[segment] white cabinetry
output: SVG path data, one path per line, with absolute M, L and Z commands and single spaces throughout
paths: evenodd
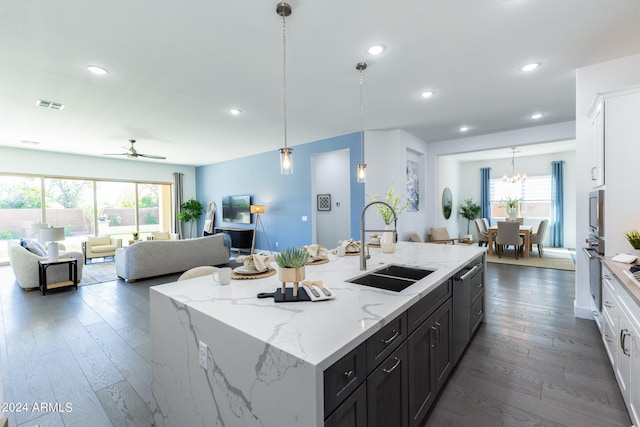
M 602 283 L 603 291 L 602 335 L 608 357 L 611 363 L 622 395 L 633 423 L 636 426 L 640 426 L 640 307 L 633 299 L 624 287 L 607 267 L 603 265 Z
M 604 171 L 605 163 L 605 132 L 604 119 L 605 115 L 604 110 L 605 106 L 603 97 L 599 94 L 595 100 L 589 115 L 591 123 L 591 164 L 590 175 L 592 187 L 598 187 L 605 184 L 605 176 Z

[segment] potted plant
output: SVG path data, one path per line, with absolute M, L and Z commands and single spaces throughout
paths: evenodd
M 276 254 L 274 259 L 279 267 L 279 277 L 282 284 L 281 294 L 285 295 L 286 285 L 287 282 L 293 282 L 294 286 L 293 291 L 293 296 L 297 298 L 298 284 L 299 282 L 305 279 L 305 265 L 309 260 L 310 256 L 308 252 L 300 248 L 289 247 L 277 254 Z
M 133 240 L 136 241 L 139 239 L 139 233 L 138 231 L 134 231 L 133 233 L 132 231 Z
M 193 230 L 194 222 L 201 218 L 203 209 L 203 205 L 198 201 L 192 198 L 182 203 L 181 208 L 181 212 L 177 213 L 177 217 L 180 222 L 190 222 L 189 237 L 193 237 Z
M 510 219 L 515 219 L 517 215 L 520 202 L 520 198 L 514 198 L 508 197 L 507 199 L 502 201 L 502 202 L 505 206 Z
M 470 229 L 470 221 L 475 219 L 479 217 L 481 212 L 481 208 L 478 204 L 473 201 L 473 198 L 469 198 L 464 200 L 462 205 L 459 208 L 459 213 L 463 218 L 467 219 L 467 233 L 466 238 L 469 239 L 471 238 Z
M 392 207 L 397 219 L 397 217 L 408 208 L 412 200 L 407 198 L 403 203 L 403 198 L 402 198 L 394 192 L 393 186 L 390 186 L 385 194 L 384 200 L 381 200 L 380 196 L 376 194 L 369 196 L 372 201 L 383 201 Z M 391 225 L 394 220 L 393 212 L 386 206 L 382 204 L 375 204 L 375 208 L 382 218 L 385 225 L 385 229 L 391 230 Z M 384 253 L 392 253 L 395 249 L 395 245 L 393 233 L 390 231 L 388 232 L 384 232 L 380 240 L 380 245 Z
M 640 232 L 637 231 L 639 230 L 632 230 L 628 232 L 623 233 L 625 234 L 624 235 L 635 251 L 640 251 Z M 638 253 L 635 254 L 638 255 Z

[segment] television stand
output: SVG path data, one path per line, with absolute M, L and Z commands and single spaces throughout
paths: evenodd
M 247 228 L 221 227 L 214 227 L 214 233 L 225 233 L 230 236 L 232 241 L 231 248 L 239 253 L 244 250 L 249 251 L 251 250 L 251 248 L 253 237 L 253 229 Z

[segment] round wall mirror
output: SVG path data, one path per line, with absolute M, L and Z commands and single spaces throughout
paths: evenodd
M 449 219 L 451 215 L 453 206 L 452 194 L 450 189 L 451 188 L 447 187 L 443 190 L 442 199 L 442 212 L 445 219 Z

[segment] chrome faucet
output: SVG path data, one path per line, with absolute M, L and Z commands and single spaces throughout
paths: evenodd
M 365 237 L 365 232 L 387 232 L 390 230 L 365 230 L 365 213 L 367 209 L 371 206 L 375 204 L 382 204 L 388 207 L 391 211 L 393 215 L 394 221 L 394 226 L 393 235 L 394 243 L 397 239 L 397 216 L 392 206 L 385 202 L 381 201 L 373 201 L 366 205 L 363 209 L 361 214 L 360 225 L 360 270 L 366 270 L 366 259 L 370 258 L 368 252 L 365 256 L 365 245 L 364 241 Z

